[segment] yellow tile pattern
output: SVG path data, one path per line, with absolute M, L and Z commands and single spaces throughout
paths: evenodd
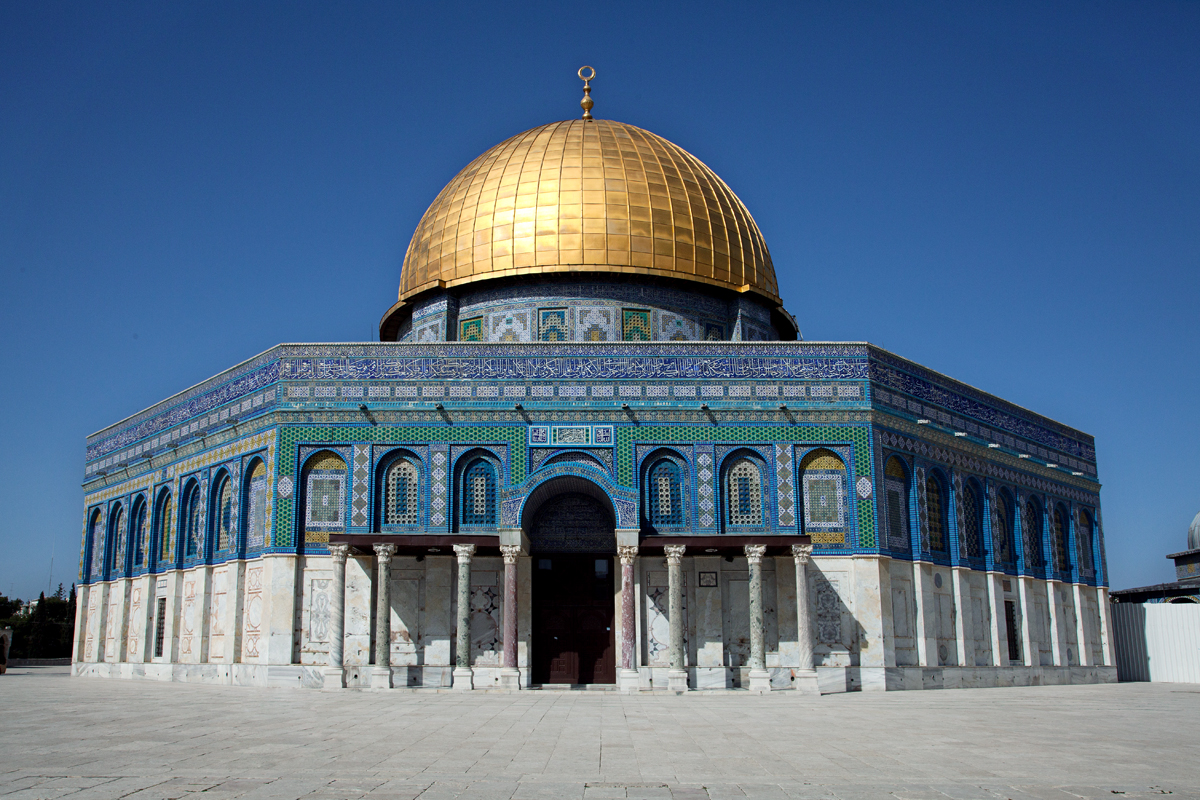
M 778 301 L 776 276 L 765 241 L 747 209 L 728 186 L 698 159 L 665 139 L 633 126 L 606 120 L 571 120 L 538 127 L 498 144 L 467 165 L 438 195 L 415 231 L 404 262 L 399 295 L 401 301 L 428 288 L 502 276 L 571 271 L 660 275 L 759 293 Z

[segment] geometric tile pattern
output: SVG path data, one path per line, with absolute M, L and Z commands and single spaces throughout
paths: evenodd
M 715 473 L 713 449 L 713 445 L 697 445 L 696 450 L 696 471 L 699 513 L 698 521 L 700 529 L 710 529 L 715 527 Z
M 370 461 L 370 445 L 354 445 L 352 459 L 351 518 L 351 526 L 364 527 L 368 525 L 369 491 Z
M 431 502 L 429 524 L 431 528 L 444 528 L 447 523 L 448 491 L 448 461 L 446 444 L 439 445 L 435 444 L 431 447 L 432 453 L 430 461 L 430 488 Z
M 784 528 L 792 527 L 795 523 L 795 500 L 792 444 L 775 444 L 775 455 L 777 478 L 777 518 L 779 527 Z

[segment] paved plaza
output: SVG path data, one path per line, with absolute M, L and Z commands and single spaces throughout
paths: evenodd
M 65 668 L 27 668 L 0 677 L 0 797 L 8 800 L 61 797 L 214 800 L 233 798 L 305 798 L 309 800 L 444 798 L 915 798 L 1029 798 L 1200 797 L 1200 687 L 1182 684 L 1133 684 L 804 696 L 788 693 L 759 696 L 738 693 L 627 696 L 609 692 L 522 692 L 515 695 L 408 692 L 328 692 L 70 678 Z

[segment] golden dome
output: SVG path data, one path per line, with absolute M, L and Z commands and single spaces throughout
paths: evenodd
M 761 295 L 779 304 L 776 276 L 763 236 L 743 203 L 711 169 L 685 150 L 654 134 L 631 125 L 605 120 L 570 120 L 537 127 L 497 144 L 470 163 L 442 190 L 422 218 L 409 245 L 402 271 L 398 306 L 423 291 L 502 277 L 564 272 L 643 274 L 685 280 Z

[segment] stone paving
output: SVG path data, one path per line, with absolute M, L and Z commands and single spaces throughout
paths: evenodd
M 67 797 L 207 800 L 301 798 L 306 800 L 488 798 L 509 800 L 631 798 L 829 798 L 987 799 L 1157 797 L 1200 797 L 1200 685 L 1132 684 L 804 696 L 784 692 L 765 696 L 710 694 L 625 696 L 609 692 L 522 692 L 514 695 L 271 689 L 70 678 L 65 668 L 27 668 L 0 677 L 0 796 L 6 800 Z

